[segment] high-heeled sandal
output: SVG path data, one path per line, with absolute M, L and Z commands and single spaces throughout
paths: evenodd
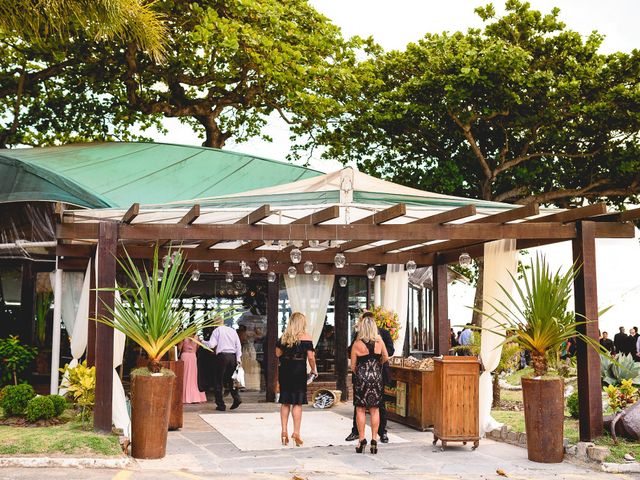
M 289 437 L 287 433 L 286 432 L 282 432 L 281 435 L 281 441 L 283 446 L 287 446 L 289 442 Z
M 370 452 L 373 454 L 377 454 L 377 441 L 372 439 L 371 441 Z
M 291 437 L 295 443 L 297 447 L 298 447 L 302 446 L 304 442 L 303 441 L 300 437 L 299 435 L 294 433 L 294 434 L 291 435 Z
M 355 447 L 357 453 L 363 453 L 364 451 L 365 446 L 367 445 L 367 440 L 365 439 L 361 440 L 360 439 L 358 446 Z

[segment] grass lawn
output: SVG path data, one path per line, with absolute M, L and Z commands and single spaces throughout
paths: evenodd
M 73 418 L 66 423 L 59 425 L 43 427 L 22 427 L 0 426 L 0 455 L 30 455 L 53 454 L 80 455 L 97 455 L 106 456 L 123 455 L 117 436 L 96 433 L 91 430 L 83 430 L 79 418 Z M 62 415 L 69 415 L 69 411 Z
M 520 390 L 509 390 L 501 389 L 500 396 L 503 401 L 517 402 L 521 403 L 523 402 L 522 391 Z
M 530 367 L 529 367 L 516 371 L 510 374 L 505 377 L 506 382 L 512 385 L 521 386 L 521 378 L 524 376 L 530 375 L 533 373 L 533 369 Z

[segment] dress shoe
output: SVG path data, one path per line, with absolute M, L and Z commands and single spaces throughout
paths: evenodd
M 353 441 L 358 439 L 359 438 L 358 433 L 351 432 L 346 438 L 345 441 Z
M 239 401 L 235 401 L 235 399 L 230 408 L 230 410 L 234 410 L 238 408 L 241 404 L 243 402 Z
M 389 442 L 389 438 L 386 432 L 385 432 L 381 434 L 380 435 L 380 442 L 385 444 Z
M 226 406 L 222 405 L 218 405 L 217 407 L 216 405 L 216 410 L 219 411 L 226 411 Z

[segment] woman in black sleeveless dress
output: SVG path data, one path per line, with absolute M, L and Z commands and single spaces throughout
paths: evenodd
M 379 412 L 379 406 L 382 400 L 383 390 L 382 366 L 388 359 L 386 348 L 379 334 L 373 315 L 367 312 L 360 319 L 358 325 L 358 334 L 351 351 L 351 366 L 353 373 L 354 397 L 354 405 L 356 409 L 356 421 L 358 429 L 359 441 L 356 451 L 362 454 L 367 442 L 365 438 L 366 410 L 370 409 L 372 437 L 371 442 L 371 453 L 377 453 L 377 435 L 380 421 Z
M 294 431 L 291 437 L 298 447 L 304 443 L 300 437 L 300 432 L 302 413 L 302 405 L 307 403 L 307 360 L 310 365 L 313 373 L 317 375 L 314 350 L 311 338 L 306 332 L 306 318 L 301 312 L 296 312 L 291 315 L 286 330 L 276 344 L 276 355 L 279 359 L 279 366 L 278 377 L 280 388 L 279 402 L 281 406 L 280 412 L 282 429 L 281 440 L 283 445 L 287 445 L 289 441 L 288 433 L 288 419 L 290 412 L 293 419 Z

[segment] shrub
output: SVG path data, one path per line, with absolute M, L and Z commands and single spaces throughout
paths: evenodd
M 22 345 L 17 335 L 0 339 L 0 362 L 0 384 L 7 384 L 12 383 L 17 386 L 18 380 L 18 376 L 29 364 L 37 356 L 37 349 L 34 347 Z
M 638 399 L 638 388 L 634 387 L 631 379 L 626 379 L 621 382 L 620 386 L 609 385 L 604 389 L 609 398 L 609 405 L 615 413 L 623 410 L 628 406 L 634 404 Z
M 631 380 L 632 383 L 637 385 L 640 384 L 640 363 L 634 361 L 632 355 L 619 353 L 615 357 L 615 363 L 607 356 L 601 354 L 601 374 L 602 380 L 606 385 L 620 386 L 623 380 Z
M 53 402 L 49 396 L 38 396 L 29 400 L 26 410 L 26 419 L 30 422 L 34 422 L 41 419 L 49 419 L 55 416 L 55 408 Z
M 5 386 L 2 390 L 2 400 L 0 406 L 2 407 L 5 416 L 20 415 L 24 414 L 29 401 L 35 397 L 35 392 L 31 386 L 27 384 Z
M 57 417 L 61 415 L 67 407 L 67 401 L 65 397 L 58 395 L 49 395 L 48 397 L 50 398 L 53 404 L 55 411 L 55 416 Z
M 579 402 L 578 393 L 579 392 L 575 391 L 569 395 L 566 400 L 566 405 L 570 415 L 573 418 L 579 418 Z
M 87 367 L 86 360 L 74 367 L 67 365 L 59 371 L 64 373 L 61 386 L 67 390 L 67 394 L 72 400 L 81 410 L 81 417 L 84 428 L 84 422 L 89 416 L 95 404 L 95 386 L 96 380 L 95 371 L 95 367 Z

